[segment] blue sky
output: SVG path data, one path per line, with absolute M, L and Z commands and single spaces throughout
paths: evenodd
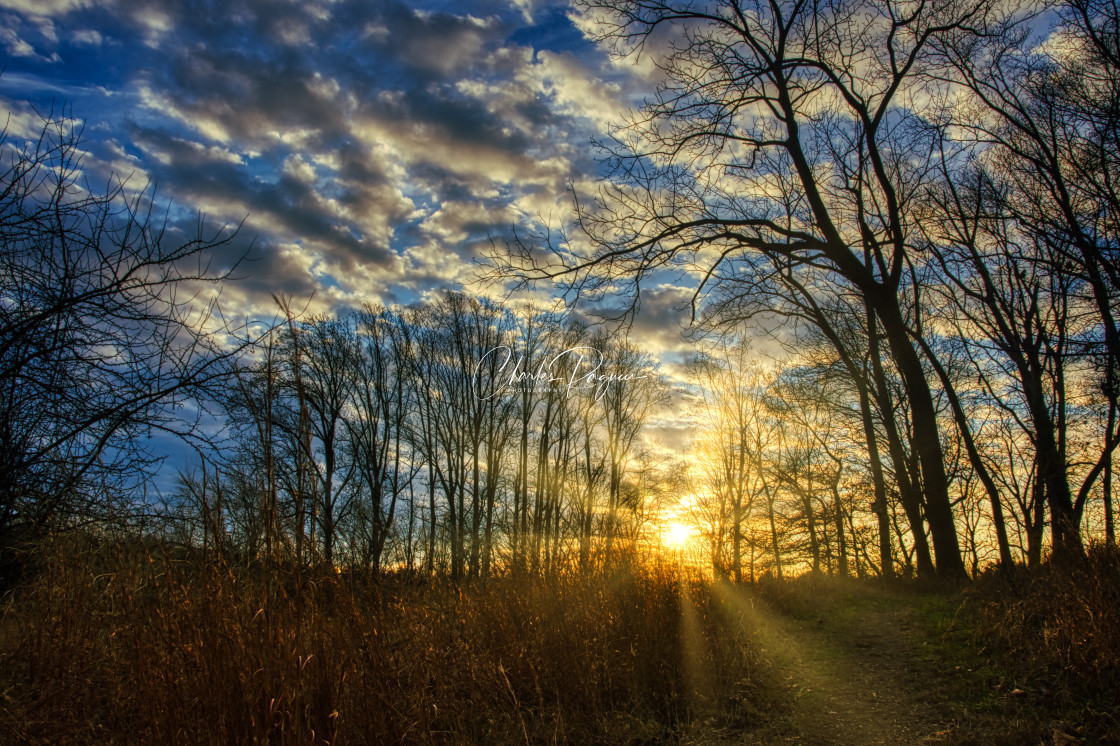
M 543 216 L 561 224 L 570 211 L 569 185 L 592 190 L 598 161 L 590 141 L 651 90 L 648 67 L 611 59 L 587 39 L 568 4 L 529 0 L 403 3 L 354 0 L 191 2 L 184 0 L 0 0 L 0 45 L 6 58 L 0 88 L 12 144 L 36 134 L 32 107 L 41 111 L 68 106 L 85 123 L 86 173 L 96 185 L 115 173 L 136 188 L 152 181 L 187 225 L 202 211 L 212 225 L 247 220 L 231 256 L 254 242 L 246 279 L 222 293 L 227 314 L 271 313 L 272 293 L 314 298 L 313 311 L 371 302 L 412 302 L 435 290 L 470 282 L 479 253 Z M 654 289 L 647 306 L 652 329 L 664 329 L 664 314 L 680 295 Z
M 479 255 L 518 230 L 538 228 L 541 215 L 559 227 L 571 215 L 570 185 L 587 194 L 594 189 L 598 163 L 591 142 L 653 90 L 650 65 L 612 59 L 588 40 L 568 3 L 530 0 L 403 3 L 360 0 L 208 0 L 0 0 L 0 104 L 6 112 L 9 148 L 38 135 L 36 112 L 69 110 L 84 123 L 85 175 L 95 186 L 120 177 L 135 191 L 153 182 L 186 236 L 202 212 L 211 227 L 246 222 L 227 253 L 231 259 L 250 249 L 239 281 L 221 289 L 221 309 L 230 320 L 275 319 L 274 293 L 293 297 L 293 307 L 331 313 L 368 302 L 412 303 L 446 287 L 470 287 Z M 689 349 L 680 336 L 681 305 L 689 293 L 675 281 L 644 288 L 641 313 L 630 334 L 644 351 L 675 368 Z M 552 290 L 540 287 L 531 292 L 547 301 Z

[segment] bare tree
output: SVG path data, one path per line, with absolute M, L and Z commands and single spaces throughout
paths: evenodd
M 852 511 L 841 493 L 841 485 L 845 480 L 844 436 L 840 421 L 838 392 L 826 377 L 828 371 L 809 366 L 793 366 L 782 374 L 770 388 L 767 398 L 778 421 L 779 439 L 771 470 L 778 482 L 794 493 L 800 505 L 808 536 L 812 569 L 820 573 L 822 558 L 832 571 L 833 546 L 828 540 L 830 526 L 835 545 L 836 573 L 847 576 L 849 569 L 849 539 L 847 527 Z M 818 535 L 818 522 L 822 523 Z
M 345 418 L 352 399 L 354 359 L 356 353 L 352 323 L 344 318 L 313 317 L 299 324 L 300 365 L 299 378 L 309 415 L 310 429 L 316 451 L 307 461 L 315 478 L 312 507 L 310 540 L 313 547 L 321 547 L 322 557 L 328 564 L 333 563 L 339 523 L 345 519 L 349 504 L 347 486 L 354 476 L 354 460 L 341 458 Z
M 409 443 L 408 420 L 416 401 L 416 393 L 408 375 L 413 353 L 411 331 L 400 316 L 381 308 L 368 306 L 358 315 L 351 368 L 350 404 L 344 424 L 347 432 L 348 457 L 357 476 L 361 495 L 357 502 L 358 525 L 367 566 L 379 573 L 386 544 L 392 532 L 397 506 L 406 491 L 412 494 L 412 485 L 422 465 Z
M 545 390 L 540 396 L 541 404 L 537 427 L 534 492 L 532 511 L 531 569 L 536 573 L 551 571 L 556 567 L 559 549 L 559 532 L 563 520 L 565 491 L 576 467 L 577 451 L 576 429 L 580 421 L 579 397 L 588 393 L 581 390 L 572 391 L 566 383 L 578 376 L 586 353 L 591 349 L 585 346 L 586 328 L 579 324 L 571 324 L 548 334 L 545 342 L 543 368 Z
M 631 460 L 634 456 L 639 436 L 651 413 L 667 400 L 664 382 L 656 372 L 652 360 L 627 341 L 621 341 L 607 346 L 603 378 L 590 387 L 593 395 L 600 397 L 604 415 L 603 423 L 607 460 L 607 476 L 608 500 L 605 531 L 606 557 L 610 561 L 613 541 L 618 529 L 618 513 L 622 503 L 622 486 Z
M 514 470 L 512 520 L 509 528 L 513 564 L 515 569 L 523 571 L 529 568 L 529 553 L 532 545 L 530 525 L 531 444 L 536 412 L 542 399 L 542 388 L 534 377 L 545 363 L 549 329 L 561 322 L 556 316 L 529 306 L 518 313 L 509 363 L 518 371 L 513 391 L 508 392 L 516 407 L 513 417 L 516 425 L 517 444 L 516 463 Z M 508 376 L 515 377 L 511 371 Z
M 223 401 L 228 425 L 233 431 L 234 448 L 232 457 L 225 459 L 233 462 L 227 470 L 239 484 L 245 500 L 253 491 L 261 494 L 260 510 L 264 536 L 264 552 L 267 560 L 273 562 L 279 557 L 285 538 L 282 528 L 278 466 L 279 446 L 277 442 L 282 431 L 277 425 L 277 419 L 283 411 L 280 402 L 283 391 L 276 329 L 272 329 L 259 340 L 255 350 L 261 356 L 254 366 L 236 360 L 231 366 L 231 376 L 236 384 L 231 395 Z
M 989 4 L 978 0 L 934 3 L 844 1 L 827 3 L 722 1 L 702 4 L 669 0 L 586 0 L 579 7 L 597 24 L 596 38 L 620 54 L 654 54 L 664 79 L 657 93 L 606 145 L 612 178 L 594 203 L 580 205 L 580 221 L 593 246 L 585 253 L 570 244 L 546 262 L 525 247 L 514 246 L 503 270 L 525 279 L 565 278 L 573 291 L 594 295 L 628 279 L 635 303 L 642 280 L 667 265 L 694 273 L 701 292 L 735 274 L 738 262 L 764 260 L 776 267 L 816 272 L 856 292 L 873 313 L 904 388 L 924 505 L 940 573 L 963 575 L 933 391 L 911 333 L 914 323 L 914 198 L 928 178 L 928 148 L 914 104 L 919 71 L 938 63 L 936 42 L 953 34 L 984 33 L 991 25 Z
M 0 538 L 2 542 L 18 526 L 52 526 L 72 520 L 104 517 L 109 493 L 130 487 L 161 459 L 149 446 L 149 435 L 165 433 L 200 439 L 196 424 L 206 411 L 197 405 L 198 419 L 187 417 L 186 403 L 200 405 L 218 397 L 227 372 L 225 362 L 243 349 L 218 313 L 216 292 L 207 298 L 209 288 L 228 278 L 236 263 L 221 266 L 216 255 L 235 235 L 223 227 L 207 234 L 200 220 L 193 237 L 185 236 L 161 214 L 153 187 L 130 193 L 124 182 L 114 177 L 103 190 L 83 181 L 81 135 L 74 118 L 46 116 L 39 139 L 19 149 L 5 133 L 0 142 L 5 161 L 0 174 Z
M 448 332 L 451 326 L 449 315 L 461 311 L 462 300 L 458 300 L 454 309 L 449 309 L 445 303 L 435 307 L 413 309 L 408 318 L 415 331 L 411 373 L 416 379 L 419 406 L 413 438 L 414 445 L 419 449 L 427 468 L 430 521 L 428 554 L 429 570 L 433 569 L 437 550 L 439 513 L 436 494 L 442 494 L 444 522 L 443 527 L 449 540 L 451 573 L 454 579 L 462 578 L 465 563 L 466 511 L 466 491 L 469 485 L 469 456 L 471 451 L 466 423 L 466 406 L 471 395 L 468 374 L 461 368 Z
M 601 435 L 604 413 L 594 397 L 584 396 L 578 402 L 579 419 L 578 434 L 580 441 L 577 472 L 577 491 L 581 497 L 576 508 L 576 521 L 578 525 L 580 566 L 585 572 L 592 569 L 592 540 L 595 520 L 601 510 L 601 495 L 607 470 L 607 454 L 602 445 Z M 595 346 L 605 348 L 605 340 Z
M 714 292 L 703 317 L 704 326 L 718 331 L 751 320 L 781 319 L 786 323 L 775 336 L 798 363 L 830 368 L 830 379 L 843 378 L 854 391 L 864 438 L 867 464 L 875 497 L 872 509 L 877 518 L 880 572 L 889 577 L 892 573 L 890 500 L 882 449 L 885 440 L 888 457 L 904 457 L 911 448 L 899 439 L 901 430 L 894 424 L 895 411 L 886 388 L 877 384 L 886 375 L 880 352 L 880 333 L 874 314 L 854 293 L 841 291 L 830 283 L 817 281 L 813 276 L 787 270 L 775 272 L 769 267 L 754 265 L 748 272 L 741 269 Z M 932 572 L 919 498 L 915 491 L 907 457 L 891 463 L 898 493 L 906 496 L 907 512 L 923 572 Z
M 726 504 L 726 528 L 730 545 L 730 572 L 736 583 L 743 581 L 742 565 L 744 525 L 750 518 L 754 502 L 763 493 L 763 449 L 769 446 L 770 423 L 765 421 L 764 393 L 769 381 L 758 363 L 752 360 L 752 350 L 745 338 L 732 339 L 716 353 L 695 359 L 690 367 L 700 384 L 703 429 L 707 436 L 703 445 L 708 489 L 714 493 L 719 504 Z M 721 530 L 718 543 L 725 540 Z

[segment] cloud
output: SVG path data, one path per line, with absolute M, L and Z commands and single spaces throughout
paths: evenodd
M 643 349 L 652 355 L 662 358 L 676 354 L 682 354 L 692 350 L 692 345 L 684 339 L 684 332 L 690 325 L 690 302 L 694 290 L 686 284 L 666 282 L 655 286 L 643 289 L 640 308 L 633 321 L 632 334 L 642 341 Z
M 257 239 L 245 292 L 270 309 L 272 288 L 315 293 L 324 303 L 360 304 L 362 295 L 408 300 L 435 288 L 469 284 L 477 273 L 473 262 L 495 242 L 500 246 L 515 224 L 523 231 L 544 215 L 566 221 L 568 183 L 585 181 L 595 167 L 587 142 L 626 104 L 633 88 L 571 27 L 562 3 L 482 0 L 460 10 L 398 2 L 237 0 L 195 3 L 184 0 L 115 0 L 110 4 L 53 2 L 41 13 L 13 10 L 27 24 L 51 22 L 61 62 L 48 70 L 43 60 L 6 73 L 0 84 L 45 98 L 53 90 L 72 96 L 79 114 L 91 103 L 93 172 L 129 172 L 154 181 L 183 215 L 201 212 L 219 221 L 245 221 L 243 234 Z
M 98 31 L 94 29 L 78 29 L 70 34 L 70 39 L 73 44 L 81 45 L 100 46 L 105 40 L 102 34 Z
M 472 15 L 455 15 L 444 12 L 429 12 L 399 4 L 392 4 L 383 15 L 366 26 L 366 38 L 391 58 L 398 61 L 411 72 L 425 78 L 446 78 L 454 74 L 471 68 L 478 60 L 486 46 L 501 40 L 505 26 L 497 17 L 480 18 Z
M 605 131 L 611 123 L 618 121 L 620 113 L 627 108 L 622 98 L 623 91 L 618 82 L 605 81 L 570 53 L 556 53 L 542 52 L 537 55 L 538 63 L 527 70 L 527 74 L 533 77 L 539 89 L 553 97 L 558 112 L 577 117 L 585 117 L 593 122 L 598 130 Z
M 90 5 L 89 0 L 0 0 L 0 7 L 16 11 L 27 17 L 51 17 L 62 16 Z
M 33 57 L 37 54 L 34 48 L 30 44 L 19 37 L 16 32 L 8 28 L 0 29 L 0 41 L 4 46 L 6 52 L 13 57 Z
M 52 109 L 71 108 L 70 101 L 77 98 L 104 97 L 113 95 L 113 93 L 101 86 L 93 84 L 77 85 L 36 74 L 14 71 L 4 71 L 0 78 L 0 88 L 21 93 L 23 99 L 36 98 L 41 95 L 50 97 L 48 106 L 40 108 L 47 112 Z M 63 102 L 57 102 L 56 96 L 66 97 Z M 12 104 L 8 103 L 10 109 Z
M 23 17 L 15 13 L 0 13 L 0 43 L 9 56 L 17 60 L 26 60 L 35 63 L 57 63 L 60 58 L 55 50 L 58 40 L 56 29 L 51 19 L 41 16 Z
M 6 136 L 6 142 L 10 146 L 21 141 L 34 141 L 41 135 L 44 124 L 42 116 L 31 109 L 27 104 L 22 105 L 12 105 L 5 107 L 4 115 L 4 129 Z

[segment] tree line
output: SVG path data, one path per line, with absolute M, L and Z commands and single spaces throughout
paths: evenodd
M 285 558 L 380 571 L 385 567 L 461 578 L 489 576 L 495 569 L 539 575 L 569 568 L 594 569 L 635 551 L 635 519 L 642 514 L 636 481 L 643 456 L 640 432 L 664 396 L 665 386 L 651 359 L 632 346 L 530 306 L 515 311 L 457 292 L 447 292 L 436 302 L 395 310 L 369 306 L 351 315 L 293 318 L 264 336 L 254 356 L 233 366 L 231 394 L 221 402 L 230 430 L 228 443 L 181 474 L 172 513 L 183 540 L 247 559 Z
M 689 366 L 701 435 L 688 465 L 658 469 L 641 433 L 667 394 L 653 361 L 626 342 L 537 308 L 511 310 L 457 292 L 413 307 L 306 317 L 280 297 L 280 323 L 254 337 L 222 320 L 212 287 L 231 279 L 238 262 L 221 261 L 237 229 L 184 228 L 157 211 L 154 190 L 82 184 L 80 136 L 71 117 L 48 116 L 40 139 L 18 147 L 5 136 L 0 196 L 0 536 L 114 521 L 125 513 L 229 559 L 402 568 L 478 578 L 502 569 L 531 573 L 605 566 L 638 550 L 660 509 L 685 497 L 715 572 L 740 578 L 797 567 L 838 572 L 959 576 L 991 559 L 1003 566 L 1079 557 L 1088 539 L 1114 541 L 1113 456 L 1120 439 L 1117 150 L 1120 110 L 1120 14 L 1111 2 L 1080 0 L 1043 6 L 970 2 L 789 2 L 590 0 L 579 4 L 598 40 L 617 54 L 654 56 L 661 82 L 646 104 L 601 144 L 608 172 L 594 198 L 576 200 L 579 229 L 549 252 L 518 240 L 493 255 L 494 276 L 518 282 L 557 281 L 576 297 L 637 313 L 642 284 L 675 270 L 691 277 L 696 326 L 718 342 Z M 143 498 L 161 434 L 176 434 L 198 452 L 164 506 Z M 741 335 L 766 330 L 790 351 L 775 370 L 757 362 Z
M 370 305 L 356 312 L 304 317 L 279 297 L 280 319 L 259 331 L 221 316 L 220 291 L 241 263 L 229 258 L 238 227 L 208 227 L 200 217 L 190 234 L 161 204 L 153 188 L 114 178 L 104 187 L 90 183 L 82 161 L 82 133 L 76 120 L 66 112 L 45 114 L 38 139 L 19 143 L 3 134 L 4 169 L 0 179 L 0 550 L 52 532 L 79 528 L 119 535 L 153 534 L 233 562 L 343 565 L 379 572 L 383 567 L 483 577 L 499 567 L 538 574 L 574 566 L 588 569 L 633 552 L 641 516 L 638 484 L 649 460 L 639 435 L 666 390 L 652 360 L 627 342 L 530 306 L 513 311 L 454 291 L 435 302 L 391 310 Z M 173 488 L 160 493 L 154 476 L 170 457 L 180 469 Z
M 1117 126 L 1120 115 L 1120 14 L 1115 3 L 1093 0 L 1052 3 L 804 1 L 776 2 L 637 0 L 587 0 L 578 4 L 597 40 L 619 57 L 647 56 L 657 65 L 658 87 L 601 145 L 609 173 L 594 196 L 577 201 L 582 233 L 559 244 L 545 261 L 533 241 L 519 241 L 494 258 L 496 274 L 525 281 L 560 280 L 572 294 L 599 300 L 625 289 L 635 312 L 643 279 L 668 268 L 694 277 L 693 310 L 703 329 L 723 334 L 747 322 L 773 329 L 837 382 L 857 418 L 873 494 L 881 568 L 891 573 L 893 505 L 901 511 L 918 573 L 960 576 L 966 572 L 960 534 L 978 521 L 991 532 L 1001 565 L 1039 560 L 1045 543 L 1058 560 L 1082 555 L 1090 503 L 1101 504 L 1106 540 L 1115 541 L 1112 499 L 1113 457 L 1117 444 L 1118 280 Z

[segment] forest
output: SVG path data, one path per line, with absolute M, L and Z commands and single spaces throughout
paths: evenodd
M 39 140 L 0 144 L 0 629 L 0 734 L 11 743 L 899 743 L 1113 743 L 1120 738 L 1120 567 L 1112 490 L 1120 421 L 1120 6 L 1106 0 L 1030 4 L 973 2 L 578 0 L 589 33 L 622 62 L 647 59 L 658 70 L 648 98 L 597 143 L 603 174 L 593 186 L 574 185 L 570 225 L 522 230 L 479 259 L 476 285 L 444 289 L 416 301 L 309 312 L 311 299 L 277 293 L 259 319 L 238 321 L 222 312 L 221 298 L 253 265 L 230 253 L 241 228 L 198 220 L 188 235 L 155 189 L 117 180 L 99 189 L 84 179 L 81 121 L 66 109 L 44 114 Z M 665 282 L 689 289 L 689 354 L 666 361 L 642 351 L 642 294 Z

